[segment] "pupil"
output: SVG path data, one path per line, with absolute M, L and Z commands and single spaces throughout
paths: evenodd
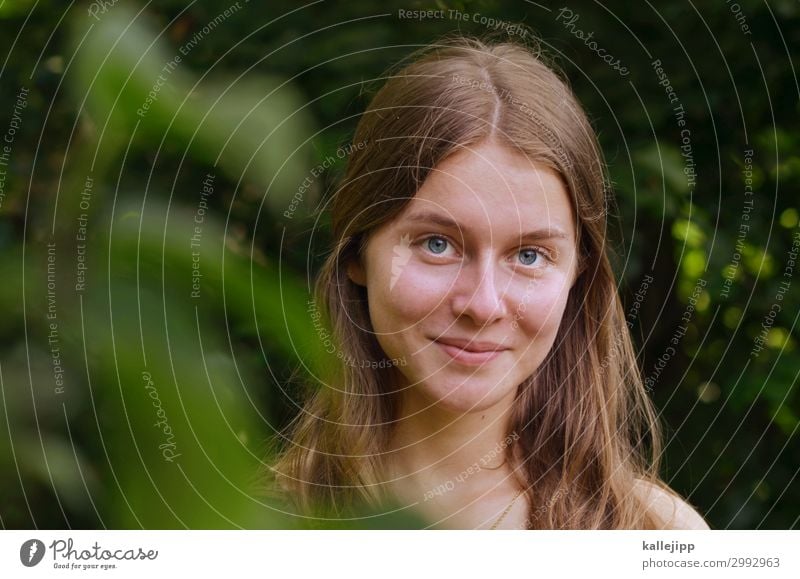
M 536 261 L 537 257 L 537 253 L 533 250 L 524 250 L 520 253 L 521 257 L 521 261 L 526 265 L 531 265 Z
M 435 253 L 440 253 L 444 251 L 446 247 L 446 243 L 447 243 L 444 239 L 440 238 L 430 238 L 428 241 L 428 246 L 431 251 Z

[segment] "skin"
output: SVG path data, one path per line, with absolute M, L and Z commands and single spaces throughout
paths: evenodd
M 438 165 L 400 215 L 373 233 L 359 262 L 348 264 L 348 277 L 368 290 L 370 315 L 375 335 L 387 357 L 406 362 L 395 367 L 401 395 L 400 417 L 393 431 L 387 480 L 400 501 L 420 511 L 436 528 L 488 529 L 511 503 L 498 529 L 524 528 L 531 506 L 523 496 L 515 500 L 520 488 L 505 460 L 508 422 L 519 385 L 537 369 L 552 347 L 577 272 L 576 222 L 567 189 L 556 173 L 495 142 L 488 140 L 470 149 L 459 151 Z M 669 529 L 708 529 L 706 522 L 690 505 L 644 482 L 635 488 Z M 484 363 L 465 364 L 454 358 L 435 340 L 442 336 L 495 343 L 506 349 Z M 456 227 L 419 218 L 428 213 L 456 222 Z M 525 231 L 551 232 L 523 238 Z
M 710 528 L 703 518 L 693 507 L 683 500 L 670 494 L 654 485 L 638 480 L 634 490 L 663 523 L 663 528 L 673 530 L 709 530 Z
M 396 367 L 402 402 L 401 418 L 396 425 L 390 460 L 396 493 L 410 503 L 419 503 L 423 511 L 441 527 L 488 528 L 520 490 L 504 462 L 506 427 L 519 384 L 536 370 L 552 347 L 576 273 L 576 225 L 568 192 L 558 174 L 495 142 L 486 141 L 470 149 L 458 151 L 437 166 L 402 213 L 395 219 L 372 233 L 360 262 L 349 264 L 348 273 L 353 281 L 368 288 L 370 317 L 376 337 L 387 357 L 407 362 Z M 468 350 L 481 340 L 503 348 L 492 360 L 463 362 L 456 347 L 445 348 L 436 339 L 469 339 Z M 521 497 L 503 520 L 503 529 L 523 525 L 528 506 Z M 451 481 L 477 462 L 482 468 L 454 486 Z M 440 485 L 455 487 L 431 500 L 430 491 Z M 424 214 L 439 216 L 437 220 L 420 218 Z

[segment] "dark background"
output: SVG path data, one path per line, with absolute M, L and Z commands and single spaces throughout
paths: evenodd
M 713 528 L 788 529 L 798 526 L 798 374 L 800 370 L 797 325 L 800 285 L 796 263 L 800 158 L 797 63 L 800 56 L 800 5 L 792 0 L 646 3 L 411 2 L 200 2 L 74 4 L 46 1 L 3 3 L 0 11 L 0 139 L 10 147 L 0 201 L 0 519 L 3 528 L 165 528 L 276 527 L 308 524 L 285 518 L 257 494 L 257 471 L 279 429 L 294 413 L 300 378 L 325 362 L 306 304 L 311 280 L 326 248 L 326 221 L 312 218 L 345 166 L 336 149 L 347 142 L 383 71 L 418 47 L 454 30 L 482 35 L 499 29 L 480 17 L 529 26 L 566 75 L 600 135 L 617 201 L 613 240 L 621 294 L 630 313 L 641 367 L 667 430 L 663 478 L 701 511 Z M 680 126 L 652 62 L 658 59 L 686 114 Z M 580 29 L 630 71 L 623 77 L 577 36 Z M 418 20 L 399 17 L 399 10 L 441 9 L 444 16 Z M 686 175 L 681 127 L 688 131 L 694 180 Z M 200 273 L 200 297 L 191 297 L 193 262 Z M 310 172 L 328 156 L 336 160 L 318 178 Z M 84 288 L 76 289 L 80 260 L 86 266 Z M 566 27 L 562 7 L 580 17 Z M 308 177 L 290 218 L 284 214 Z M 212 193 L 202 196 L 206 175 L 212 174 Z M 88 240 L 77 239 L 84 224 Z

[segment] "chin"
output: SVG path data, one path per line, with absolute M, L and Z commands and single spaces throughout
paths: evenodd
M 493 407 L 502 401 L 516 395 L 517 385 L 501 383 L 496 379 L 474 376 L 460 381 L 449 380 L 443 384 L 429 385 L 424 382 L 411 387 L 418 390 L 433 405 L 443 410 L 456 414 L 471 414 L 485 411 Z M 494 387 L 488 386 L 494 383 Z

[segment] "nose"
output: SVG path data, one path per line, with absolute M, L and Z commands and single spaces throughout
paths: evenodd
M 505 298 L 505 288 L 498 284 L 496 279 L 497 273 L 492 263 L 487 261 L 481 262 L 466 263 L 462 268 L 455 283 L 454 291 L 451 301 L 453 313 L 456 317 L 467 316 L 480 326 L 488 325 L 502 318 L 508 314 Z

